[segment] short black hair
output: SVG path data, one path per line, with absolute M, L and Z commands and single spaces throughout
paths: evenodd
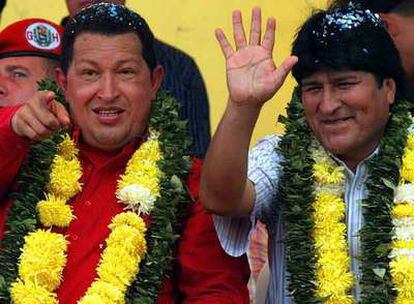
M 89 6 L 82 10 L 72 18 L 69 21 L 66 25 L 62 40 L 61 68 L 66 75 L 73 58 L 73 47 L 77 36 L 83 33 L 95 33 L 110 36 L 129 33 L 133 33 L 137 35 L 142 45 L 142 55 L 150 70 L 153 71 L 157 64 L 154 49 L 154 36 L 146 21 L 138 14 L 125 7 L 124 5 L 109 3 L 101 3 Z
M 391 78 L 396 82 L 397 90 L 397 98 L 405 97 L 405 75 L 399 53 L 379 16 L 370 12 L 359 8 L 353 5 L 333 5 L 325 11 L 316 11 L 301 27 L 292 45 L 292 54 L 298 56 L 299 61 L 293 68 L 292 74 L 300 85 L 302 79 L 319 70 L 352 70 L 369 72 L 373 74 L 381 87 L 384 79 Z

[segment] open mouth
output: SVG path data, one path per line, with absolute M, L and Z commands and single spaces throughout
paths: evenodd
M 122 110 L 117 109 L 113 109 L 111 110 L 93 110 L 93 112 L 100 116 L 116 116 L 122 113 L 124 111 Z
M 109 123 L 114 123 L 118 121 L 118 120 L 125 111 L 126 110 L 117 107 L 105 108 L 103 108 L 99 107 L 92 110 L 96 115 L 97 119 L 102 123 L 108 124 Z

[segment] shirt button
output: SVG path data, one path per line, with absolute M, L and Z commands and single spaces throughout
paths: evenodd
M 78 241 L 78 235 L 77 234 L 73 234 L 72 237 L 72 239 L 76 241 L 77 239 Z
M 86 206 L 91 206 L 91 203 L 88 199 L 85 203 Z

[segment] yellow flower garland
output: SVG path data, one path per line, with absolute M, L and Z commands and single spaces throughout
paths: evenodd
M 394 303 L 399 304 L 403 304 L 414 303 L 414 133 L 410 127 L 407 142 L 402 159 L 402 165 L 400 171 L 400 183 L 396 190 L 394 201 L 394 206 L 392 212 L 393 216 L 394 234 L 394 239 L 392 245 L 392 251 L 390 255 L 391 261 L 390 266 L 393 283 L 397 292 L 397 296 Z
M 348 247 L 346 237 L 346 226 L 344 222 L 345 210 L 345 203 L 343 199 L 344 178 L 343 168 L 335 163 L 326 153 L 322 147 L 315 143 L 312 154 L 314 162 L 313 169 L 313 174 L 315 181 L 315 200 L 312 205 L 314 210 L 312 217 L 314 221 L 313 238 L 314 238 L 317 258 L 316 267 L 316 295 L 320 297 L 327 297 L 326 304 L 342 304 L 353 303 L 352 295 L 349 294 L 354 282 L 353 274 L 350 271 L 350 258 L 348 254 Z
M 111 231 L 106 241 L 106 245 L 97 268 L 97 278 L 88 289 L 85 295 L 78 303 L 84 304 L 93 303 L 125 303 L 125 292 L 135 278 L 139 270 L 139 265 L 146 253 L 145 224 L 139 215 L 140 213 L 149 214 L 154 206 L 154 202 L 160 194 L 160 184 L 161 172 L 157 165 L 162 156 L 157 134 L 151 130 L 147 141 L 141 145 L 128 162 L 124 175 L 119 179 L 116 197 L 131 210 L 116 215 L 109 226 Z M 20 259 L 18 280 L 11 285 L 11 297 L 14 304 L 35 303 L 58 304 L 57 294 L 53 291 L 60 287 L 63 272 L 66 262 L 67 241 L 63 235 L 39 229 L 26 236 Z M 59 150 L 53 161 L 46 199 L 38 203 L 37 210 L 40 221 L 45 227 L 67 227 L 74 218 L 71 207 L 66 203 L 82 189 L 79 180 L 82 175 L 81 166 L 77 157 L 78 151 L 74 142 L 67 134 L 59 146 Z
M 312 215 L 315 224 L 313 232 L 317 257 L 316 270 L 317 288 L 316 295 L 322 297 L 329 297 L 325 303 L 333 304 L 346 303 L 353 303 L 352 297 L 349 293 L 355 280 L 349 271 L 350 261 L 345 235 L 347 226 L 343 223 L 345 208 L 345 203 L 342 198 L 343 184 L 344 179 L 343 168 L 335 163 L 326 153 L 321 146 L 315 146 L 312 155 L 314 160 L 313 173 L 316 184 L 315 200 L 313 204 L 314 211 Z M 390 257 L 390 266 L 393 283 L 398 295 L 393 303 L 400 304 L 414 303 L 414 128 L 410 127 L 408 138 L 402 159 L 402 165 L 400 171 L 400 183 L 395 191 L 392 215 L 394 227 L 394 235 Z

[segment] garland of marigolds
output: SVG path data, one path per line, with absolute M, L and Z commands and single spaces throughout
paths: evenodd
M 289 290 L 293 296 L 295 303 L 327 303 L 331 304 L 356 303 L 351 294 L 355 279 L 350 270 L 350 260 L 346 238 L 344 190 L 344 178 L 343 168 L 335 162 L 315 140 L 307 123 L 301 101 L 299 89 L 295 89 L 286 117 L 281 120 L 286 126 L 286 132 L 278 149 L 284 155 L 283 168 L 283 177 L 279 186 L 279 198 L 283 203 L 286 222 L 286 237 L 287 270 L 289 274 Z M 362 248 L 361 265 L 361 303 L 414 303 L 414 184 L 414 132 L 410 112 L 412 105 L 407 100 L 400 100 L 392 106 L 388 123 L 377 153 L 367 162 L 369 177 L 367 183 L 368 197 L 363 201 L 365 224 L 360 232 Z M 279 210 L 275 201 L 272 209 L 274 214 Z
M 162 280 L 166 274 L 174 253 L 174 241 L 179 231 L 179 223 L 189 197 L 181 182 L 187 173 L 190 163 L 185 154 L 188 143 L 184 122 L 178 120 L 178 105 L 172 98 L 160 92 L 153 104 L 150 121 L 150 133 L 147 139 L 134 154 L 129 161 L 124 174 L 119 179 L 116 195 L 119 201 L 125 203 L 128 210 L 115 216 L 109 226 L 110 232 L 97 269 L 97 277 L 79 303 L 152 303 L 156 300 Z M 12 195 L 15 202 L 10 211 L 7 222 L 10 229 L 3 238 L 0 256 L 0 269 L 6 269 L 5 273 L 0 273 L 0 299 L 15 303 L 58 303 L 55 291 L 61 282 L 61 276 L 66 260 L 67 240 L 60 234 L 42 229 L 36 229 L 40 223 L 45 227 L 67 227 L 73 218 L 71 207 L 66 203 L 80 191 L 81 166 L 77 158 L 77 148 L 66 132 L 62 131 L 52 138 L 32 147 L 28 161 L 19 174 L 19 183 L 21 191 Z M 146 233 L 145 225 L 139 214 L 149 214 L 151 218 L 151 229 Z M 60 93 L 54 83 L 47 81 L 40 84 L 40 89 L 48 89 Z M 39 179 L 40 175 L 48 178 Z M 30 189 L 37 190 L 31 194 Z

